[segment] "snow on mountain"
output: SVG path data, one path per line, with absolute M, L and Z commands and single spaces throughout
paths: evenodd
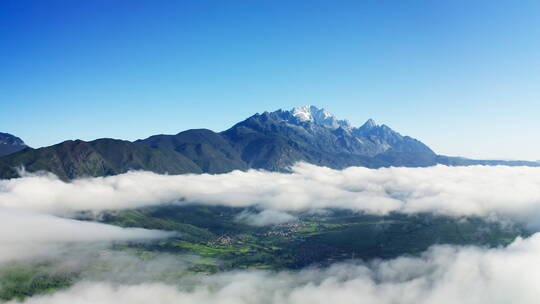
M 296 107 L 291 110 L 292 115 L 301 122 L 309 122 L 332 129 L 336 129 L 342 127 L 348 129 L 352 128 L 351 124 L 346 120 L 340 120 L 336 119 L 334 115 L 323 108 L 320 109 L 314 106 L 310 105 L 300 107 Z
M 304 122 L 309 121 L 313 121 L 312 112 L 310 108 L 314 106 L 310 106 L 306 105 L 307 106 L 300 107 L 296 107 L 291 110 L 292 113 L 294 117 L 295 117 L 299 120 Z
M 371 129 L 379 126 L 374 120 L 370 118 L 371 119 L 369 119 L 359 128 L 367 129 Z

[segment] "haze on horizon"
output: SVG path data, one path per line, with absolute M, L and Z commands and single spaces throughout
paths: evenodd
M 33 147 L 50 145 L 69 139 L 89 140 L 104 137 L 132 140 L 162 133 L 173 134 L 193 127 L 222 131 L 255 113 L 310 104 L 322 107 L 357 126 L 370 118 L 390 126 L 402 134 L 417 138 L 440 154 L 487 159 L 540 159 L 540 142 L 536 131 L 540 129 L 540 51 L 540 3 L 536 1 L 461 1 L 442 2 L 358 1 L 271 1 L 265 2 L 163 1 L 158 4 L 148 1 L 108 1 L 75 2 L 55 1 L 5 1 L 0 4 L 0 65 L 0 89 L 2 93 L 0 131 L 14 134 Z

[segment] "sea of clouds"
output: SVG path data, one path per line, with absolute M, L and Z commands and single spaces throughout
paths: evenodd
M 489 249 L 474 247 L 435 246 L 419 257 L 402 257 L 390 260 L 361 263 L 356 261 L 335 264 L 327 268 L 309 268 L 297 272 L 285 271 L 278 272 L 262 271 L 238 271 L 205 276 L 192 276 L 187 283 L 180 280 L 177 284 L 152 282 L 130 284 L 101 281 L 83 281 L 66 290 L 49 295 L 35 296 L 26 300 L 25 304 L 68 304 L 164 303 L 179 303 L 194 304 L 198 303 L 255 304 L 263 303 L 274 304 L 358 303 L 373 304 L 429 304 L 538 303 L 539 298 L 540 264 L 540 233 L 526 239 L 519 239 L 505 248 Z
M 284 212 L 343 208 L 370 214 L 383 215 L 393 212 L 412 214 L 425 212 L 450 216 L 476 216 L 490 218 L 507 218 L 536 226 L 540 219 L 540 168 L 526 167 L 484 166 L 457 167 L 439 166 L 424 168 L 393 168 L 371 169 L 360 167 L 353 167 L 342 170 L 336 170 L 303 163 L 292 167 L 292 173 L 281 173 L 252 170 L 246 172 L 236 171 L 227 174 L 173 175 L 162 175 L 149 172 L 135 171 L 115 176 L 77 179 L 71 182 L 65 182 L 50 174 L 33 174 L 14 179 L 0 181 L 0 207 L 27 209 L 55 214 L 64 214 L 72 211 L 85 210 L 97 211 L 133 208 L 168 203 L 184 204 L 191 203 L 240 207 L 254 206 L 262 210 L 280 211 L 279 215 L 283 220 Z M 259 217 L 268 218 L 268 213 Z
M 535 232 L 540 226 L 540 168 L 495 166 L 404 168 L 369 169 L 358 167 L 337 170 L 301 163 L 293 167 L 292 173 L 279 173 L 254 170 L 214 175 L 164 175 L 136 171 L 111 177 L 83 178 L 66 183 L 50 173 L 27 174 L 19 178 L 0 181 L 0 264 L 47 255 L 56 256 L 70 250 L 66 245 L 82 244 L 91 248 L 105 248 L 113 242 L 145 241 L 169 237 L 171 233 L 141 229 L 128 229 L 99 223 L 75 220 L 69 217 L 81 211 L 117 210 L 164 204 L 203 204 L 251 208 L 238 215 L 238 220 L 259 226 L 294 221 L 296 211 L 321 212 L 329 208 L 341 208 L 369 214 L 384 215 L 393 212 L 407 214 L 428 213 L 457 217 L 476 216 L 494 220 L 514 221 L 527 224 Z M 28 298 L 25 303 L 311 303 L 530 303 L 536 303 L 540 296 L 537 286 L 540 277 L 540 233 L 525 239 L 518 239 L 508 247 L 491 249 L 475 247 L 435 246 L 419 257 L 402 257 L 392 260 L 342 263 L 321 269 L 307 269 L 295 272 L 240 271 L 204 276 L 189 276 L 190 281 L 166 282 L 152 279 L 129 282 L 141 269 L 147 273 L 148 264 L 133 265 L 140 260 L 114 255 L 107 257 L 115 265 L 125 265 L 120 261 L 131 261 L 129 265 L 115 272 L 86 278 L 69 289 L 52 294 Z M 174 256 L 153 260 L 155 269 L 182 268 Z M 122 274 L 127 280 L 109 280 Z M 85 255 L 72 255 L 70 259 L 83 259 Z

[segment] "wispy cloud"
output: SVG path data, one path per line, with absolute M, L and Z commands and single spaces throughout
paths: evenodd
M 282 211 L 270 210 L 264 210 L 260 212 L 243 211 L 235 217 L 237 221 L 246 223 L 247 224 L 255 226 L 265 226 L 270 225 L 281 224 L 296 221 L 299 219 L 292 215 Z
M 156 239 L 171 236 L 170 232 L 157 231 L 134 228 L 123 228 L 115 226 L 97 223 L 74 220 L 55 216 L 24 211 L 0 208 L 0 263 L 8 261 L 39 257 L 45 257 L 57 254 L 64 246 L 72 244 L 109 243 L 113 241 L 127 241 Z

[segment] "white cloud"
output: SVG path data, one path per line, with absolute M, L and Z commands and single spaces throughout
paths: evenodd
M 282 224 L 295 221 L 299 219 L 285 212 L 267 209 L 257 213 L 255 213 L 248 211 L 244 211 L 236 216 L 236 220 L 242 222 L 255 226 L 262 226 Z
M 8 261 L 45 256 L 56 254 L 62 247 L 70 244 L 93 243 L 102 242 L 109 243 L 113 241 L 126 241 L 154 239 L 167 237 L 172 234 L 165 232 L 134 228 L 122 228 L 115 226 L 91 222 L 80 221 L 24 211 L 0 208 L 0 263 Z
M 163 237 L 164 233 L 139 229 L 125 229 L 102 224 L 78 221 L 55 216 L 81 210 L 124 209 L 172 202 L 235 206 L 254 206 L 260 213 L 246 213 L 242 219 L 258 225 L 295 220 L 288 212 L 300 210 L 318 211 L 331 207 L 344 208 L 376 214 L 392 212 L 413 213 L 426 212 L 455 216 L 477 216 L 514 219 L 535 225 L 540 223 L 540 168 L 516 167 L 467 167 L 389 168 L 375 170 L 364 168 L 336 170 L 298 163 L 291 174 L 258 171 L 236 172 L 218 175 L 186 175 L 172 176 L 143 172 L 132 172 L 112 177 L 80 179 L 67 184 L 50 175 L 35 175 L 0 181 L 0 262 L 52 253 L 51 248 L 73 243 L 80 244 Z M 170 256 L 144 268 L 120 256 L 109 261 L 119 260 L 111 275 L 95 273 L 87 277 L 98 281 L 83 281 L 68 289 L 49 295 L 37 296 L 27 299 L 26 304 L 101 303 L 281 303 L 285 304 L 320 303 L 449 303 L 537 303 L 539 295 L 537 287 L 540 277 L 540 243 L 540 233 L 524 240 L 519 239 L 508 247 L 492 249 L 473 247 L 435 246 L 420 257 L 406 257 L 363 264 L 356 262 L 337 264 L 325 269 L 305 269 L 298 272 L 240 271 L 204 276 L 185 276 L 177 284 L 156 282 L 155 275 L 164 270 L 186 267 L 182 262 L 175 264 Z M 147 270 L 152 276 L 136 276 L 137 272 Z M 56 215 L 37 214 L 33 212 L 51 213 Z
M 537 303 L 539 294 L 540 268 L 535 266 L 540 264 L 540 234 L 536 234 L 526 240 L 519 239 L 506 248 L 489 249 L 472 247 L 435 246 L 420 257 L 402 257 L 392 260 L 372 262 L 368 264 L 349 263 L 337 264 L 325 269 L 307 269 L 296 272 L 241 271 L 208 276 L 190 277 L 191 284 L 181 281 L 177 286 L 160 283 L 150 283 L 134 285 L 120 285 L 104 282 L 82 282 L 67 290 L 48 295 L 29 298 L 25 304 L 58 304 L 71 303 L 88 304 L 128 303 L 132 304 L 143 303 L 230 303 L 238 304 L 261 303 L 298 304 L 337 303 L 419 304 L 426 303 L 449 304 L 460 303 L 469 304 L 492 303 Z
M 506 217 L 535 224 L 540 218 L 540 168 L 522 167 L 487 166 L 455 167 L 438 166 L 426 168 L 384 168 L 375 170 L 361 167 L 353 167 L 342 170 L 335 170 L 302 163 L 295 166 L 292 174 L 251 170 L 247 172 L 236 171 L 218 175 L 161 175 L 148 172 L 134 172 L 108 177 L 77 179 L 68 184 L 51 175 L 36 175 L 0 181 L 0 207 L 23 208 L 60 213 L 70 210 L 95 210 L 131 208 L 173 202 L 191 202 L 205 204 L 235 206 L 255 206 L 259 208 L 283 211 L 305 210 L 337 207 L 377 214 L 386 214 L 390 212 L 412 213 L 427 212 L 455 216 Z

